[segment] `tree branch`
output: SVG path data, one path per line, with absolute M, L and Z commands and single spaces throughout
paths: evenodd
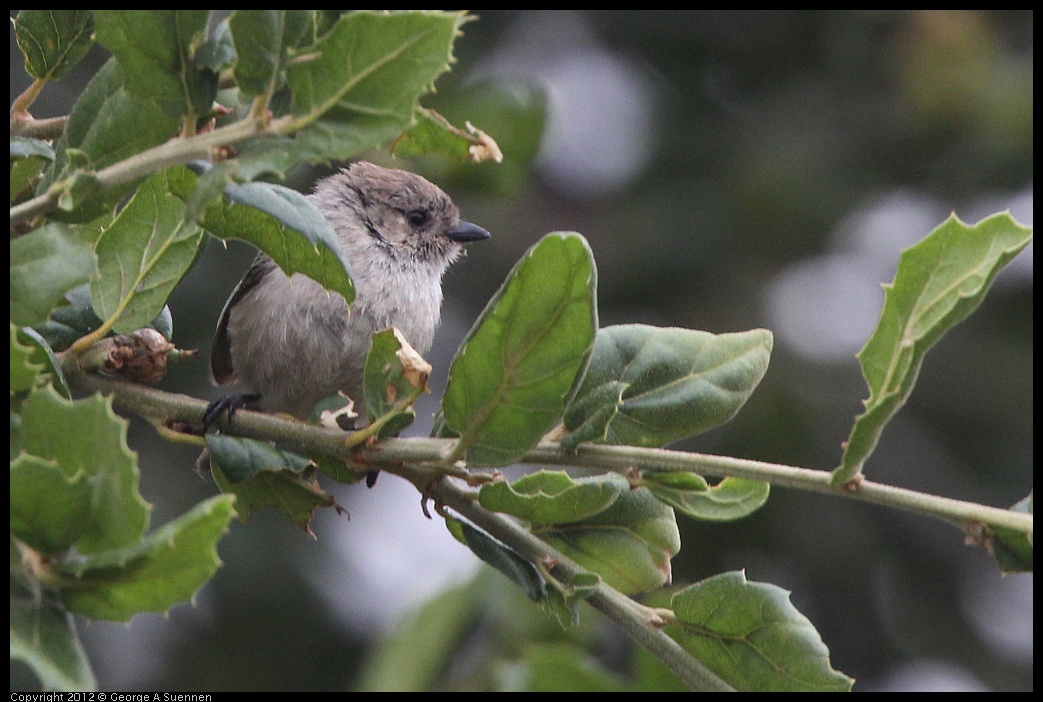
M 622 472 L 635 469 L 659 472 L 693 472 L 704 476 L 737 477 L 893 507 L 940 519 L 961 527 L 969 522 L 1011 529 L 1029 535 L 1033 534 L 1033 515 L 919 492 L 865 480 L 855 489 L 831 484 L 829 472 L 739 458 L 670 450 L 611 445 L 582 444 L 572 453 L 555 443 L 543 441 L 521 459 L 520 463 L 585 467 Z M 318 452 L 348 460 L 357 459 L 356 448 L 344 433 L 263 413 L 243 410 L 236 414 L 234 426 L 222 425 L 221 430 L 237 436 L 284 442 L 302 452 Z M 91 374 L 69 377 L 82 391 L 112 394 L 117 407 L 148 417 L 200 425 L 207 402 Z M 408 438 L 384 440 L 361 452 L 361 458 L 391 473 L 402 474 L 399 464 L 424 463 L 432 478 L 452 467 L 451 457 L 458 442 L 451 439 Z

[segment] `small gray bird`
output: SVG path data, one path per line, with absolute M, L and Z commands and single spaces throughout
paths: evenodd
M 226 303 L 219 320 L 211 356 L 211 376 L 215 384 L 224 385 L 239 380 L 261 397 L 250 397 L 261 410 L 288 413 L 304 419 L 319 400 L 343 390 L 361 408 L 363 401 L 363 372 L 372 334 L 394 325 L 421 355 L 430 348 L 440 317 L 442 273 L 463 253 L 462 243 L 488 239 L 489 232 L 460 218 L 458 209 L 441 189 L 415 173 L 358 162 L 318 182 L 310 198 L 334 228 L 353 273 L 357 299 L 348 307 L 343 298 L 300 273 L 289 277 L 266 255 L 259 254 Z

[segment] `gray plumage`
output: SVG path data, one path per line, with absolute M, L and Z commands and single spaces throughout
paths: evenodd
M 414 173 L 358 162 L 319 182 L 310 198 L 334 228 L 352 271 L 357 297 L 349 308 L 342 297 L 299 273 L 288 278 L 268 256 L 260 253 L 228 300 L 219 320 L 211 357 L 211 376 L 219 386 L 238 380 L 260 396 L 260 409 L 288 413 L 304 418 L 318 400 L 342 390 L 355 401 L 357 410 L 363 403 L 362 374 L 372 334 L 394 325 L 421 355 L 430 348 L 440 316 L 442 274 L 463 252 L 462 243 L 489 238 L 484 229 L 460 220 L 458 209 L 441 189 Z

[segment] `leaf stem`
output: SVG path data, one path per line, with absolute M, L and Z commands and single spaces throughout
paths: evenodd
M 20 123 L 33 120 L 28 111 L 46 84 L 47 80 L 43 78 L 35 78 L 25 90 L 12 101 L 11 114 L 11 125 L 13 134 L 16 121 Z

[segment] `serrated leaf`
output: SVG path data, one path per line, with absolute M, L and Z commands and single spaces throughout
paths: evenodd
M 620 325 L 599 329 L 587 374 L 579 391 L 564 414 L 564 426 L 570 432 L 561 442 L 565 448 L 572 448 L 585 441 L 651 447 L 658 447 L 700 433 L 730 420 L 748 399 L 766 372 L 773 343 L 772 333 L 762 329 L 719 335 L 694 330 L 636 325 Z
M 56 390 L 64 397 L 68 398 L 72 396 L 59 360 L 50 345 L 34 328 L 24 327 L 17 331 L 18 341 L 27 345 L 30 350 L 31 363 L 40 370 L 36 380 L 37 383 L 50 381 Z
M 76 544 L 89 527 L 93 489 L 82 470 L 70 476 L 56 461 L 22 453 L 10 463 L 10 533 L 42 554 L 62 554 Z
M 307 459 L 276 448 L 268 443 L 236 437 L 210 434 L 205 438 L 210 451 L 212 472 L 219 489 L 237 496 L 236 510 L 241 519 L 246 522 L 252 512 L 259 509 L 275 508 L 282 512 L 310 535 L 310 521 L 316 508 L 334 506 L 334 499 L 320 487 Z
M 247 95 L 270 95 L 285 83 L 285 72 L 288 60 L 289 51 L 308 37 L 306 31 L 311 27 L 311 10 L 236 10 L 227 22 L 237 56 L 235 74 L 238 87 Z
M 58 304 L 66 292 L 90 279 L 96 269 L 94 252 L 63 225 L 56 223 L 50 223 L 25 235 L 12 239 L 10 243 L 10 321 L 19 326 L 28 326 L 43 323 Z
M 125 88 L 131 95 L 161 105 L 169 114 L 198 117 L 209 112 L 217 91 L 217 73 L 205 66 L 197 65 L 194 59 L 195 52 L 203 43 L 211 10 L 159 10 L 95 10 L 96 39 L 110 51 L 123 67 Z
M 394 327 L 374 334 L 364 370 L 364 388 L 366 411 L 370 424 L 382 422 L 378 436 L 382 438 L 396 435 L 412 423 L 415 416 L 413 402 L 422 394 L 428 392 L 427 382 L 432 368 Z
M 1003 573 L 1028 572 L 1033 572 L 1033 537 L 1022 532 L 1000 527 L 993 527 L 992 551 Z M 1012 506 L 1010 510 L 1029 514 L 1033 514 L 1033 495 L 1031 492 L 1027 497 Z
M 85 557 L 76 561 L 58 564 L 57 569 L 70 579 L 70 586 L 61 589 L 61 598 L 70 611 L 95 619 L 126 621 L 139 612 L 166 612 L 176 604 L 192 599 L 197 590 L 210 579 L 221 563 L 216 551 L 216 543 L 225 532 L 232 517 L 234 496 L 219 495 L 197 505 L 193 509 L 139 541 L 124 548 Z
M 29 586 L 24 580 L 12 573 L 10 591 L 10 656 L 12 660 L 20 660 L 27 664 L 37 676 L 44 690 L 79 692 L 96 690 L 97 686 L 86 652 L 79 639 L 73 617 L 57 599 L 53 592 Z
M 345 158 L 399 135 L 410 122 L 418 96 L 429 90 L 436 77 L 448 70 L 452 57 L 452 45 L 465 18 L 464 13 L 421 10 L 395 12 L 357 11 L 342 16 L 327 33 L 312 46 L 302 48 L 287 70 L 287 81 L 293 94 L 291 111 L 295 119 L 298 147 L 321 159 Z
M 630 489 L 628 481 L 620 475 L 609 474 L 573 480 L 565 471 L 539 471 L 518 479 L 512 483 L 501 481 L 484 484 L 479 491 L 479 503 L 487 510 L 509 514 L 525 521 L 534 527 L 576 521 L 588 518 L 606 509 L 622 494 Z
M 135 455 L 126 444 L 126 422 L 113 412 L 110 399 L 95 396 L 75 401 L 63 399 L 51 386 L 31 392 L 22 407 L 22 440 L 26 454 L 56 463 L 69 480 L 82 473 L 91 487 L 90 518 L 79 525 L 81 531 L 74 544 L 79 553 L 90 554 L 136 543 L 147 528 L 150 508 L 138 492 L 139 473 Z M 38 518 L 62 521 L 69 517 L 64 513 L 47 513 Z
M 770 494 L 770 483 L 729 477 L 710 487 L 701 477 L 691 473 L 663 473 L 648 471 L 642 475 L 644 485 L 658 498 L 686 515 L 697 519 L 711 521 L 729 521 L 744 518 L 765 504 Z
M 96 313 L 105 320 L 116 318 L 114 329 L 119 332 L 129 332 L 147 325 L 161 313 L 168 297 L 193 262 L 202 237 L 201 229 L 185 219 L 185 204 L 171 192 L 167 172 L 157 172 L 145 181 L 94 246 L 98 261 L 99 276 L 92 281 L 91 298 Z
M 270 256 L 288 276 L 299 272 L 311 278 L 333 292 L 338 292 L 349 304 L 354 298 L 355 293 L 349 264 L 340 246 L 338 236 L 327 220 L 309 199 L 297 192 L 285 187 L 266 183 L 229 184 L 223 191 L 227 199 L 210 203 L 199 222 L 204 229 L 221 239 L 236 238 L 250 242 Z
M 52 80 L 60 77 L 83 58 L 92 45 L 93 13 L 89 10 L 21 10 L 13 22 L 17 44 L 25 57 L 25 70 L 33 77 L 46 80 Z
M 411 158 L 429 154 L 441 154 L 460 161 L 475 163 L 490 161 L 498 163 L 503 160 L 503 155 L 499 147 L 493 139 L 469 123 L 462 129 L 451 124 L 445 117 L 430 109 L 418 107 L 413 122 L 408 129 L 399 136 L 392 145 L 392 151 L 396 156 Z
M 534 528 L 532 532 L 585 568 L 602 577 L 608 585 L 626 594 L 645 592 L 669 582 L 671 577 L 670 559 L 680 551 L 680 539 L 673 510 L 658 500 L 645 487 L 623 492 L 608 508 L 586 519 Z
M 543 580 L 536 568 L 529 562 L 510 549 L 483 532 L 465 522 L 454 519 L 446 519 L 446 525 L 455 538 L 468 547 L 474 554 L 518 585 L 530 600 L 539 601 L 547 597 Z
M 18 338 L 19 331 L 15 324 L 10 324 L 10 391 L 12 395 L 30 390 L 36 383 L 43 366 L 32 361 L 33 348 L 22 344 Z
M 470 464 L 484 466 L 499 466 L 515 462 L 558 422 L 562 412 L 578 386 L 589 359 L 597 326 L 596 273 L 593 257 L 585 238 L 575 233 L 554 233 L 546 235 L 521 258 L 463 341 L 450 368 L 448 386 L 442 401 L 442 412 L 448 429 L 460 437 L 460 450 Z
M 743 572 L 727 572 L 707 579 L 677 592 L 672 596 L 671 607 L 679 621 L 664 630 L 708 668 L 739 691 L 849 691 L 854 680 L 830 667 L 828 650 L 810 621 L 793 606 L 789 599 L 789 592 L 774 585 L 747 581 Z
M 1032 229 L 1016 223 L 1007 212 L 989 217 L 970 227 L 953 215 L 917 244 L 903 251 L 893 283 L 885 286 L 885 299 L 878 326 L 858 356 L 870 393 L 865 412 L 857 418 L 845 446 L 841 464 L 832 474 L 832 484 L 843 484 L 855 479 L 875 447 L 886 424 L 903 405 L 911 393 L 926 353 L 948 330 L 970 315 L 980 304 L 999 271 L 1031 241 Z

